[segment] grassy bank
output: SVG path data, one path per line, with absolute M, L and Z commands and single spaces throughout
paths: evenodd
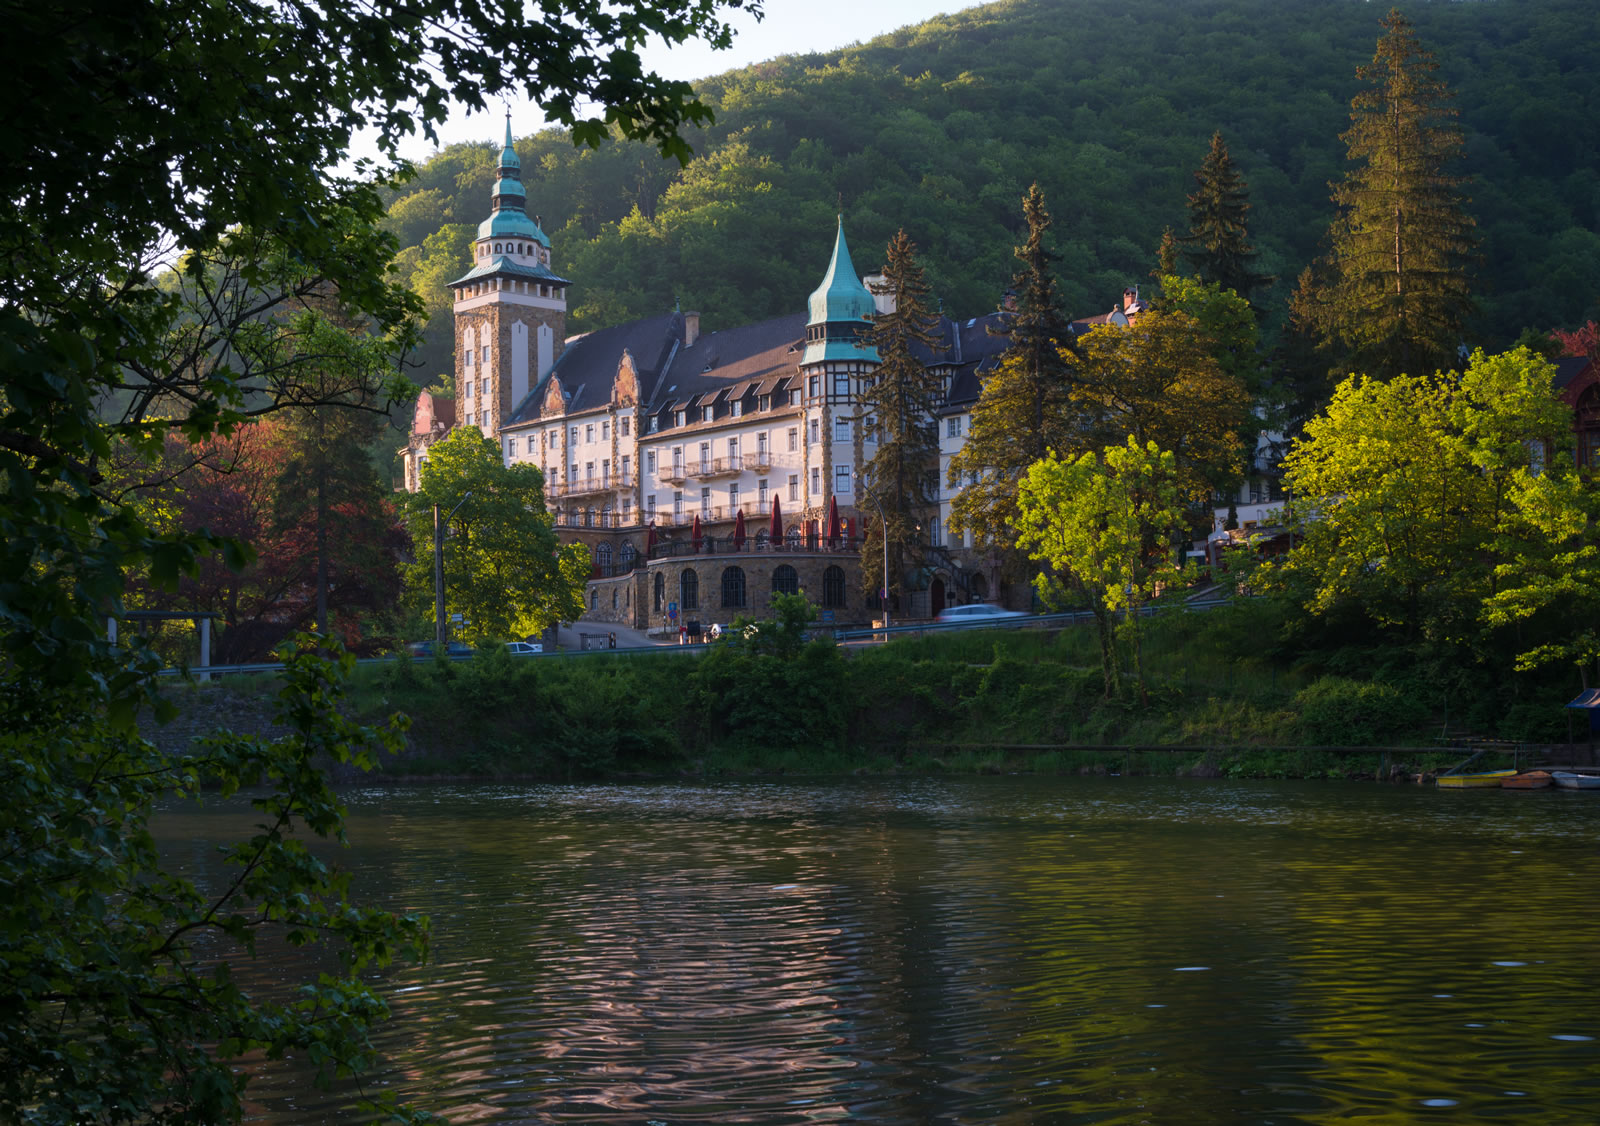
M 383 767 L 392 775 L 577 778 L 631 775 L 896 772 L 980 772 L 1103 773 L 1267 777 L 1367 777 L 1438 770 L 1460 760 L 1462 752 L 1440 748 L 1470 737 L 1536 744 L 1564 739 L 1563 697 L 1487 708 L 1481 690 L 1394 656 L 1293 658 L 1268 642 L 1279 630 L 1270 603 L 1247 602 L 1205 614 L 1177 614 L 1152 621 L 1144 642 L 1145 688 L 1107 700 L 1093 631 L 978 631 L 931 635 L 849 653 L 823 641 L 784 657 L 721 646 L 708 653 L 518 659 L 493 651 L 468 662 L 405 661 L 358 670 L 349 698 L 352 712 L 369 721 L 399 710 L 412 718 L 408 752 Z M 236 682 L 189 692 L 259 697 L 265 686 Z

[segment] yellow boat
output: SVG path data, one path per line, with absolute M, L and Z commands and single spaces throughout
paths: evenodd
M 1505 779 L 1515 776 L 1518 772 L 1513 768 L 1494 771 L 1474 773 L 1439 775 L 1436 780 L 1436 785 L 1441 788 L 1499 788 Z

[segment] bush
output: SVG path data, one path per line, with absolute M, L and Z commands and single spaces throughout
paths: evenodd
M 1420 702 L 1389 685 L 1326 675 L 1301 691 L 1294 697 L 1294 705 L 1300 712 L 1298 728 L 1300 738 L 1313 746 L 1376 745 L 1417 736 L 1428 718 L 1426 710 Z

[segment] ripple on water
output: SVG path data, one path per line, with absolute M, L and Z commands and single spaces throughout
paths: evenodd
M 344 856 L 360 896 L 432 915 L 435 962 L 389 975 L 385 988 L 396 1018 L 376 1035 L 391 1063 L 368 1083 L 460 1121 L 625 1123 L 1055 1121 L 1091 1124 L 1382 1117 L 1401 1105 L 1448 1111 L 1452 1123 L 1501 1117 L 1521 1090 L 1575 1116 L 1593 1099 L 1581 1076 L 1589 1014 L 1562 984 L 1585 976 L 1589 919 L 1559 879 L 1600 827 L 1599 803 L 1553 803 L 1536 817 L 1527 803 L 1443 801 L 1423 789 L 1187 780 L 1038 778 L 732 784 L 369 788 L 350 792 L 352 850 Z M 303 1075 L 270 1069 L 251 1088 L 256 1123 L 348 1122 L 348 1091 L 310 1094 Z M 1539 935 L 1539 971 L 1507 977 L 1483 952 L 1525 950 Z M 1510 903 L 1493 878 L 1508 840 L 1525 851 L 1505 864 L 1525 893 Z

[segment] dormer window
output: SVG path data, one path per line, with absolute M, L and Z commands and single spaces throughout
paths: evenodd
M 707 406 L 703 408 L 703 422 L 711 422 L 714 418 L 714 406 Z

